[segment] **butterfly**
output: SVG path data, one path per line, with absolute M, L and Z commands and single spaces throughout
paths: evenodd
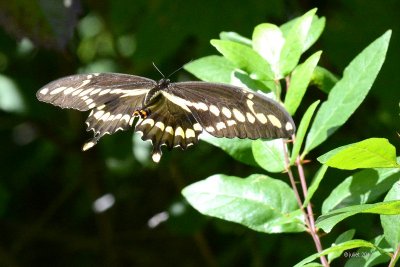
M 104 134 L 112 134 L 120 130 L 126 130 L 134 126 L 134 131 L 142 135 L 142 140 L 150 140 L 152 144 L 152 158 L 153 162 L 159 162 L 162 154 L 161 148 L 164 144 L 169 149 L 177 147 L 184 149 L 198 142 L 200 134 L 204 131 L 216 137 L 257 139 L 262 138 L 289 138 L 295 132 L 295 125 L 292 118 L 281 105 L 262 94 L 238 87 L 224 84 L 194 81 L 172 83 L 169 79 L 163 78 L 157 82 L 147 78 L 133 75 L 114 73 L 91 73 L 74 75 L 58 79 L 46 85 L 39 90 L 36 95 L 39 100 L 64 108 L 70 108 L 82 111 L 91 110 L 86 122 L 88 131 L 92 130 L 94 134 L 93 138 L 84 144 L 82 149 L 85 151 L 93 147 Z

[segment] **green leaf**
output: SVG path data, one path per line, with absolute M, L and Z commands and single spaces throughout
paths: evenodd
M 309 126 L 312 117 L 320 101 L 318 100 L 311 104 L 303 116 L 297 131 L 296 134 L 296 139 L 293 147 L 292 152 L 290 163 L 291 164 L 293 164 L 299 154 L 302 145 L 304 140 L 305 135 Z
M 183 189 L 182 193 L 191 205 L 201 213 L 203 214 L 238 223 L 257 231 L 268 233 L 293 232 L 299 232 L 305 230 L 300 211 L 296 209 L 297 204 L 292 189 L 285 183 L 279 180 L 273 179 L 264 175 L 254 174 L 244 179 L 232 176 L 220 175 L 214 175 L 204 180 L 193 184 Z
M 322 67 L 318 66 L 316 66 L 312 75 L 310 85 L 314 85 L 326 93 L 329 93 L 334 86 L 339 80 L 335 75 L 328 70 Z
M 394 250 L 396 250 L 400 243 L 400 214 L 398 215 L 381 215 L 381 221 L 384 232 L 385 237 L 388 242 Z M 384 200 L 384 201 L 399 200 L 400 200 L 400 181 L 399 181 L 395 183 L 394 183 L 392 187 L 386 196 Z
M 273 80 L 274 77 L 269 64 L 256 52 L 251 48 L 245 45 L 238 43 L 230 41 L 216 40 L 211 40 L 211 44 L 226 58 L 233 63 L 239 68 L 242 69 L 250 74 L 256 76 L 253 77 L 262 80 Z
M 391 257 L 387 254 L 391 251 L 388 250 L 389 246 L 382 235 L 374 238 L 372 243 L 377 247 L 381 248 L 381 251 L 374 248 L 360 247 L 354 254 L 350 254 L 347 256 L 351 258 L 346 262 L 345 267 L 359 267 L 357 266 L 370 267 L 375 266 L 382 263 L 389 262 Z M 382 253 L 382 250 L 386 252 L 388 253 Z
M 286 37 L 284 45 L 283 45 L 280 57 L 280 72 L 283 77 L 290 73 L 295 67 L 298 63 L 303 51 L 307 37 L 308 36 L 312 21 L 317 9 L 312 9 L 297 20 L 291 28 Z
M 280 60 L 280 56 L 282 48 L 285 42 L 285 40 L 280 29 L 276 25 L 267 23 L 263 23 L 255 27 L 252 38 L 253 42 L 253 49 L 259 53 L 270 65 L 276 79 L 282 78 L 281 77 L 279 64 Z
M 385 59 L 386 53 L 391 35 L 391 31 L 387 31 L 385 34 L 376 40 L 360 53 L 349 65 L 344 71 L 343 77 L 334 87 L 329 94 L 327 101 L 322 104 L 318 112 L 307 137 L 305 151 L 307 153 L 323 142 L 341 126 L 344 124 L 361 103 L 367 94 L 379 72 Z
M 328 166 L 341 169 L 352 170 L 359 168 L 377 168 L 400 167 L 397 163 L 396 158 L 396 151 L 394 146 L 389 143 L 387 139 L 381 138 L 371 138 L 359 142 L 337 148 L 317 158 L 318 161 Z
M 338 236 L 334 243 L 333 242 L 332 247 L 350 240 L 354 237 L 355 231 L 356 230 L 352 229 L 347 231 L 346 231 Z M 342 251 L 338 250 L 340 251 L 335 251 L 328 254 L 328 262 L 330 263 L 341 255 L 343 251 Z
M 277 139 L 271 140 L 266 141 L 258 140 L 254 141 L 252 147 L 253 155 L 255 160 L 258 164 L 260 166 L 265 170 L 269 172 L 275 172 L 273 173 L 281 172 L 285 170 L 285 161 L 283 147 L 283 143 L 282 139 Z
M 242 139 L 234 138 L 236 139 L 221 138 L 217 138 L 210 135 L 205 134 L 201 136 L 201 139 L 215 146 L 220 148 L 232 157 L 237 160 L 248 165 L 255 166 L 259 167 L 253 156 L 252 149 L 252 144 L 253 140 L 246 139 Z
M 297 66 L 294 70 L 291 76 L 290 82 L 285 99 L 284 104 L 287 110 L 292 116 L 296 111 L 299 106 L 309 84 L 313 73 L 316 66 L 320 58 L 322 52 L 320 51 L 315 53 L 311 56 L 303 63 Z
M 366 204 L 351 206 L 340 209 L 335 210 L 326 214 L 322 215 L 318 218 L 316 222 L 316 226 L 322 228 L 325 232 L 329 233 L 334 226 L 338 223 L 347 218 L 356 214 L 363 213 L 368 213 L 388 215 L 396 215 L 400 214 L 400 200 L 395 201 L 391 201 L 383 202 L 372 204 Z
M 294 267 L 301 267 L 310 262 L 320 257 L 321 256 L 329 254 L 329 253 L 338 252 L 342 253 L 346 250 L 352 249 L 360 247 L 367 247 L 377 249 L 381 251 L 380 248 L 369 242 L 362 240 L 357 239 L 355 240 L 351 240 L 326 249 L 319 253 L 314 254 L 306 258 L 300 262 L 295 265 Z
M 252 46 L 252 41 L 249 39 L 235 32 L 221 32 L 220 35 L 219 34 L 221 40 L 233 41 L 234 42 L 240 43 L 244 45 L 246 45 L 250 47 Z
M 234 64 L 229 61 L 225 58 L 221 56 L 212 55 L 195 60 L 189 63 L 184 65 L 184 69 L 186 70 L 201 80 L 209 82 L 216 82 L 227 83 L 227 84 L 231 83 L 231 76 L 235 69 Z
M 312 197 L 318 188 L 320 183 L 324 177 L 325 174 L 328 168 L 328 166 L 324 165 L 323 164 L 316 174 L 309 188 L 308 193 L 303 204 L 303 207 L 306 207 L 309 203 Z
M 325 18 L 323 17 L 320 18 L 316 15 L 315 14 L 311 23 L 311 27 L 309 31 L 306 39 L 303 46 L 303 52 L 304 52 L 310 48 L 318 39 L 322 33 L 324 29 L 325 25 Z M 280 26 L 280 28 L 283 33 L 285 38 L 288 34 L 295 23 L 297 23 L 300 18 L 301 17 L 299 17 L 285 23 Z
M 376 200 L 391 188 L 394 183 L 400 179 L 400 169 L 396 168 L 389 168 L 387 169 L 366 169 L 358 172 L 348 177 L 333 190 L 329 196 L 323 203 L 322 208 L 322 214 L 325 214 L 332 210 L 351 205 L 370 203 Z

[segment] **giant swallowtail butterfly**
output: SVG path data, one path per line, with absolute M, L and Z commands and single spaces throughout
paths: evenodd
M 198 142 L 199 135 L 203 130 L 216 137 L 261 139 L 262 138 L 288 138 L 295 132 L 295 126 L 291 117 L 280 104 L 258 93 L 230 85 L 195 81 L 172 83 L 167 79 L 162 79 L 158 82 L 142 77 L 132 75 L 112 73 L 96 73 L 92 74 L 80 74 L 62 78 L 54 81 L 41 88 L 37 93 L 37 99 L 65 108 L 72 108 L 81 111 L 91 111 L 86 121 L 88 131 L 93 130 L 95 136 L 82 147 L 84 151 L 94 146 L 103 135 L 113 133 L 119 130 L 126 130 L 134 125 L 134 131 L 142 133 L 142 140 L 151 140 L 153 146 L 152 155 L 153 161 L 159 162 L 162 153 L 161 146 L 165 145 L 170 149 L 177 147 L 184 149 Z

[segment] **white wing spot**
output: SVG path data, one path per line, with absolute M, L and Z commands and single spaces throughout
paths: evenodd
M 165 130 L 165 132 L 166 132 L 172 135 L 174 134 L 174 131 L 172 127 L 171 126 L 167 126 Z
M 89 94 L 92 95 L 97 94 L 97 93 L 101 91 L 101 90 L 102 89 L 98 88 L 94 90 Z
M 95 105 L 97 104 L 93 103 L 87 106 L 89 107 L 87 108 L 91 109 L 97 106 Z
M 120 120 L 122 116 L 122 114 L 120 113 L 116 115 L 115 114 L 114 120 Z
M 103 110 L 99 110 L 101 111 L 96 111 L 98 112 L 94 113 L 94 117 L 98 120 L 101 118 L 104 113 L 104 111 Z
M 165 127 L 164 123 L 160 121 L 159 121 L 154 125 L 162 131 L 164 131 Z
M 268 121 L 266 117 L 263 113 L 257 113 L 255 114 L 257 119 L 263 124 L 266 124 Z
M 88 105 L 90 105 L 93 101 L 93 99 L 89 98 L 86 100 L 85 99 L 85 103 Z
M 250 93 L 246 96 L 250 99 L 252 99 L 254 96 L 255 95 Z
M 248 107 L 253 114 L 257 114 L 256 113 L 254 109 L 254 102 L 248 99 L 246 102 Z
M 68 87 L 64 92 L 65 96 L 66 95 L 71 93 L 75 90 L 77 89 L 73 87 Z
M 124 122 L 128 123 L 130 119 L 130 115 L 127 114 L 125 115 L 121 118 L 121 121 L 126 121 Z
M 104 109 L 105 105 L 104 103 L 103 105 L 102 105 L 96 108 L 99 110 L 100 110 Z
M 211 133 L 215 131 L 214 127 L 210 126 L 209 126 L 205 128 L 206 131 Z
M 217 106 L 213 105 L 210 105 L 209 109 L 211 113 L 212 113 L 216 116 L 219 116 L 220 112 L 220 111 Z
M 289 122 L 287 122 L 285 126 L 285 128 L 288 132 L 289 131 L 293 130 L 293 125 Z
M 132 116 L 129 121 L 129 124 L 131 127 L 133 123 L 135 118 L 136 117 Z
M 60 87 L 58 88 L 57 88 L 49 93 L 51 94 L 49 95 L 54 95 L 59 93 L 63 91 L 63 90 L 67 88 L 65 87 Z
M 190 112 L 190 108 L 189 110 L 188 105 L 191 105 L 191 103 L 182 98 L 176 96 L 168 93 L 164 91 L 161 91 L 161 92 L 168 100 L 177 105 L 188 112 Z
M 182 128 L 180 126 L 176 128 L 175 132 L 175 136 L 176 136 L 180 135 L 181 137 L 185 138 L 185 134 Z
M 113 121 L 115 116 L 116 115 L 110 115 L 107 120 L 109 121 Z
M 224 117 L 231 118 L 232 114 L 232 113 L 228 108 L 224 107 L 222 107 L 222 113 L 226 116 Z
M 272 115 L 267 115 L 268 119 L 271 121 L 272 125 L 276 126 L 277 128 L 281 128 L 282 126 L 281 122 L 279 120 L 276 116 Z
M 104 89 L 106 90 L 102 90 L 99 94 L 99 96 L 107 94 L 109 91 L 110 93 L 110 89 Z
M 202 131 L 202 128 L 200 124 L 199 123 L 195 123 L 194 125 L 193 123 L 193 129 L 196 131 Z
M 84 96 L 92 91 L 94 88 L 91 88 L 87 89 L 83 91 L 78 95 L 80 96 Z
M 152 160 L 156 163 L 158 163 L 159 162 L 161 158 L 161 154 L 157 152 L 155 153 L 153 153 L 152 156 Z
M 238 110 L 234 108 L 233 111 L 233 113 L 236 119 L 241 122 L 245 122 L 245 120 L 246 120 L 244 115 Z
M 144 125 L 149 124 L 152 128 L 154 125 L 154 120 L 152 119 L 145 119 L 144 121 L 143 119 L 142 125 Z
M 79 88 L 83 87 L 91 82 L 90 78 L 89 80 L 84 80 L 80 86 L 77 87 Z
M 87 79 L 90 80 L 93 76 L 94 75 L 91 74 L 87 75 Z
M 226 124 L 223 122 L 218 122 L 216 125 L 217 130 L 220 130 L 226 128 Z
M 195 136 L 195 131 L 192 129 L 188 129 L 190 128 L 186 129 L 186 138 L 196 137 Z
M 228 126 L 232 126 L 237 124 L 235 120 L 227 120 L 227 124 Z
M 93 147 L 96 143 L 92 141 L 85 143 L 82 148 L 83 151 L 86 151 Z
M 110 112 L 109 112 L 105 113 L 105 114 L 101 116 L 100 120 L 105 121 L 107 120 L 110 115 Z
M 197 102 L 199 103 L 194 103 L 193 105 L 197 110 L 201 110 L 206 111 L 208 110 L 208 108 L 206 104 L 202 102 Z
M 251 113 L 247 112 L 246 115 L 247 119 L 250 123 L 254 123 L 255 122 L 255 118 Z
M 42 88 L 44 89 L 40 90 L 40 94 L 46 95 L 49 91 L 49 89 L 47 88 Z
M 83 89 L 77 89 L 79 90 L 75 90 L 72 94 L 72 96 L 75 96 L 79 94 Z

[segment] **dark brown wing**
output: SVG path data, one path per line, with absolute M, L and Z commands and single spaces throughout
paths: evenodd
M 41 88 L 37 93 L 37 98 L 42 101 L 65 108 L 70 108 L 82 111 L 92 110 L 86 122 L 88 130 L 93 130 L 95 135 L 94 138 L 84 145 L 83 150 L 91 148 L 104 134 L 111 134 L 119 130 L 125 130 L 132 126 L 133 120 L 133 113 L 137 108 L 141 108 L 142 102 L 149 90 L 156 86 L 156 82 L 146 78 L 132 75 L 113 73 L 103 73 L 95 74 L 81 74 L 65 77 L 52 82 Z
M 182 82 L 173 84 L 166 90 L 172 101 L 189 109 L 195 118 L 207 132 L 216 137 L 226 137 L 231 138 L 235 137 L 255 139 L 260 138 L 289 138 L 295 132 L 295 125 L 292 118 L 280 104 L 261 94 L 237 87 L 223 84 L 210 83 L 204 82 Z

